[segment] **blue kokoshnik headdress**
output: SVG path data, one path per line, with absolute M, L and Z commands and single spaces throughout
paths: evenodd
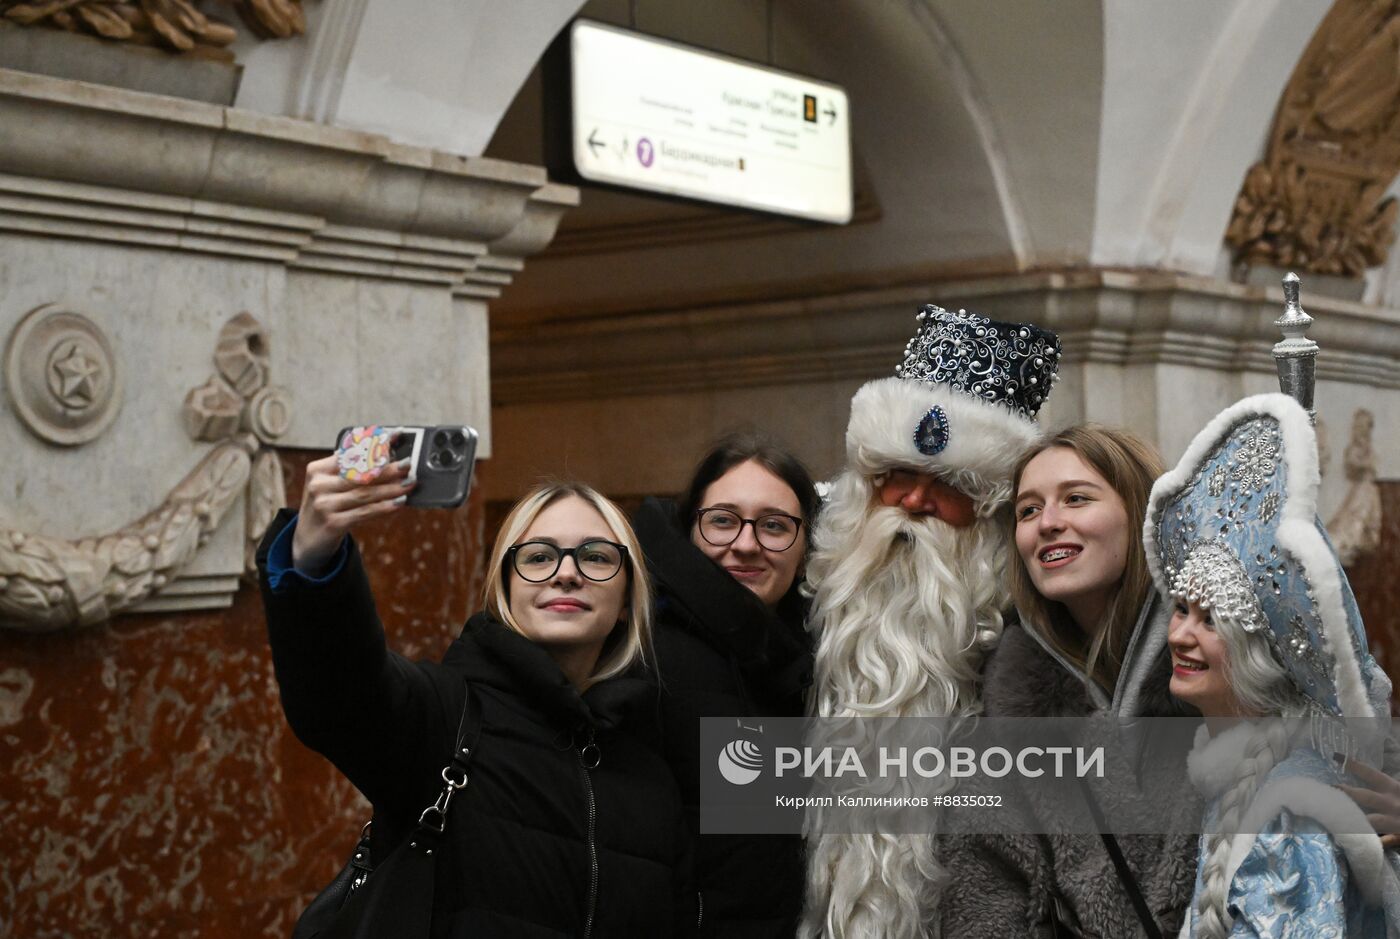
M 1316 437 L 1308 415 L 1290 396 L 1266 393 L 1244 399 L 1220 413 L 1193 441 L 1177 466 L 1153 485 L 1143 534 L 1148 562 L 1159 592 L 1208 607 L 1216 617 L 1265 638 L 1273 654 L 1314 708 L 1339 719 L 1386 716 L 1389 684 L 1368 652 L 1363 623 L 1343 569 L 1316 513 L 1320 477 Z

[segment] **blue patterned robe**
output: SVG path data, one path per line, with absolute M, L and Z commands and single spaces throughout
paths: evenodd
M 1229 934 L 1232 939 L 1386 939 L 1386 923 L 1382 908 L 1367 904 L 1350 872 L 1346 857 L 1326 828 L 1312 818 L 1285 809 L 1253 837 L 1253 843 L 1231 879 L 1228 904 L 1235 921 Z M 1315 751 L 1298 748 L 1272 770 L 1264 785 L 1283 779 L 1302 777 L 1329 786 L 1346 780 Z M 1195 889 L 1189 913 L 1189 937 L 1197 936 L 1197 902 L 1200 895 L 1208 835 L 1202 835 Z M 1206 811 L 1206 830 L 1214 827 L 1220 799 L 1214 797 Z

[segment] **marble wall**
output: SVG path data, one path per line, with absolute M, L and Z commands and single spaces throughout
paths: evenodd
M 20 937 L 286 937 L 301 909 L 344 862 L 368 813 L 367 805 L 327 762 L 301 745 L 289 731 L 280 708 L 257 590 L 245 584 L 227 610 L 170 615 L 130 614 L 96 628 L 39 636 L 0 631 L 0 799 L 0 814 L 7 822 L 7 848 L 0 872 L 0 935 Z M 366 527 L 359 537 L 392 646 L 409 657 L 438 658 L 478 602 L 485 554 L 480 488 L 460 510 L 407 513 Z M 303 466 L 320 452 L 286 449 L 280 453 L 291 504 L 299 501 Z
M 1373 652 L 1378 662 L 1395 683 L 1400 684 L 1400 584 L 1395 575 L 1395 558 L 1400 557 L 1400 481 L 1381 481 L 1379 485 L 1381 496 L 1381 541 L 1378 548 L 1352 565 L 1346 573 L 1355 594 Z M 1392 698 L 1392 710 L 1400 715 L 1400 698 Z

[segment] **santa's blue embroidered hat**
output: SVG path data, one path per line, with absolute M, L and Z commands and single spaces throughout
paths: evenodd
M 1376 695 L 1389 695 L 1389 684 L 1368 652 L 1363 624 L 1344 572 L 1316 512 L 1319 475 L 1316 436 L 1306 411 L 1288 395 L 1267 394 L 1246 398 L 1222 412 L 1194 439 L 1178 465 L 1155 483 L 1150 498 L 1143 536 L 1150 569 L 1159 592 L 1209 608 L 1214 618 L 1263 637 L 1300 692 L 1333 717 L 1377 717 L 1387 712 L 1376 708 Z
M 935 473 L 972 496 L 984 513 L 1009 499 L 1010 476 L 1016 460 L 1039 436 L 1035 418 L 1054 382 L 1061 353 L 1059 340 L 1052 332 L 1030 324 L 997 322 L 962 309 L 956 313 L 928 304 L 917 313 L 918 327 L 894 376 L 866 383 L 854 396 L 846 437 L 848 465 L 871 477 L 900 467 Z

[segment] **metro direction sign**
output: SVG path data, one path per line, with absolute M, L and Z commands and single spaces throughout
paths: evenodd
M 567 122 L 555 115 L 551 170 L 591 182 L 832 223 L 849 223 L 853 205 L 848 101 L 844 90 L 832 84 L 586 20 L 575 20 L 560 41 L 567 54 L 567 88 L 555 92 L 567 109 Z

